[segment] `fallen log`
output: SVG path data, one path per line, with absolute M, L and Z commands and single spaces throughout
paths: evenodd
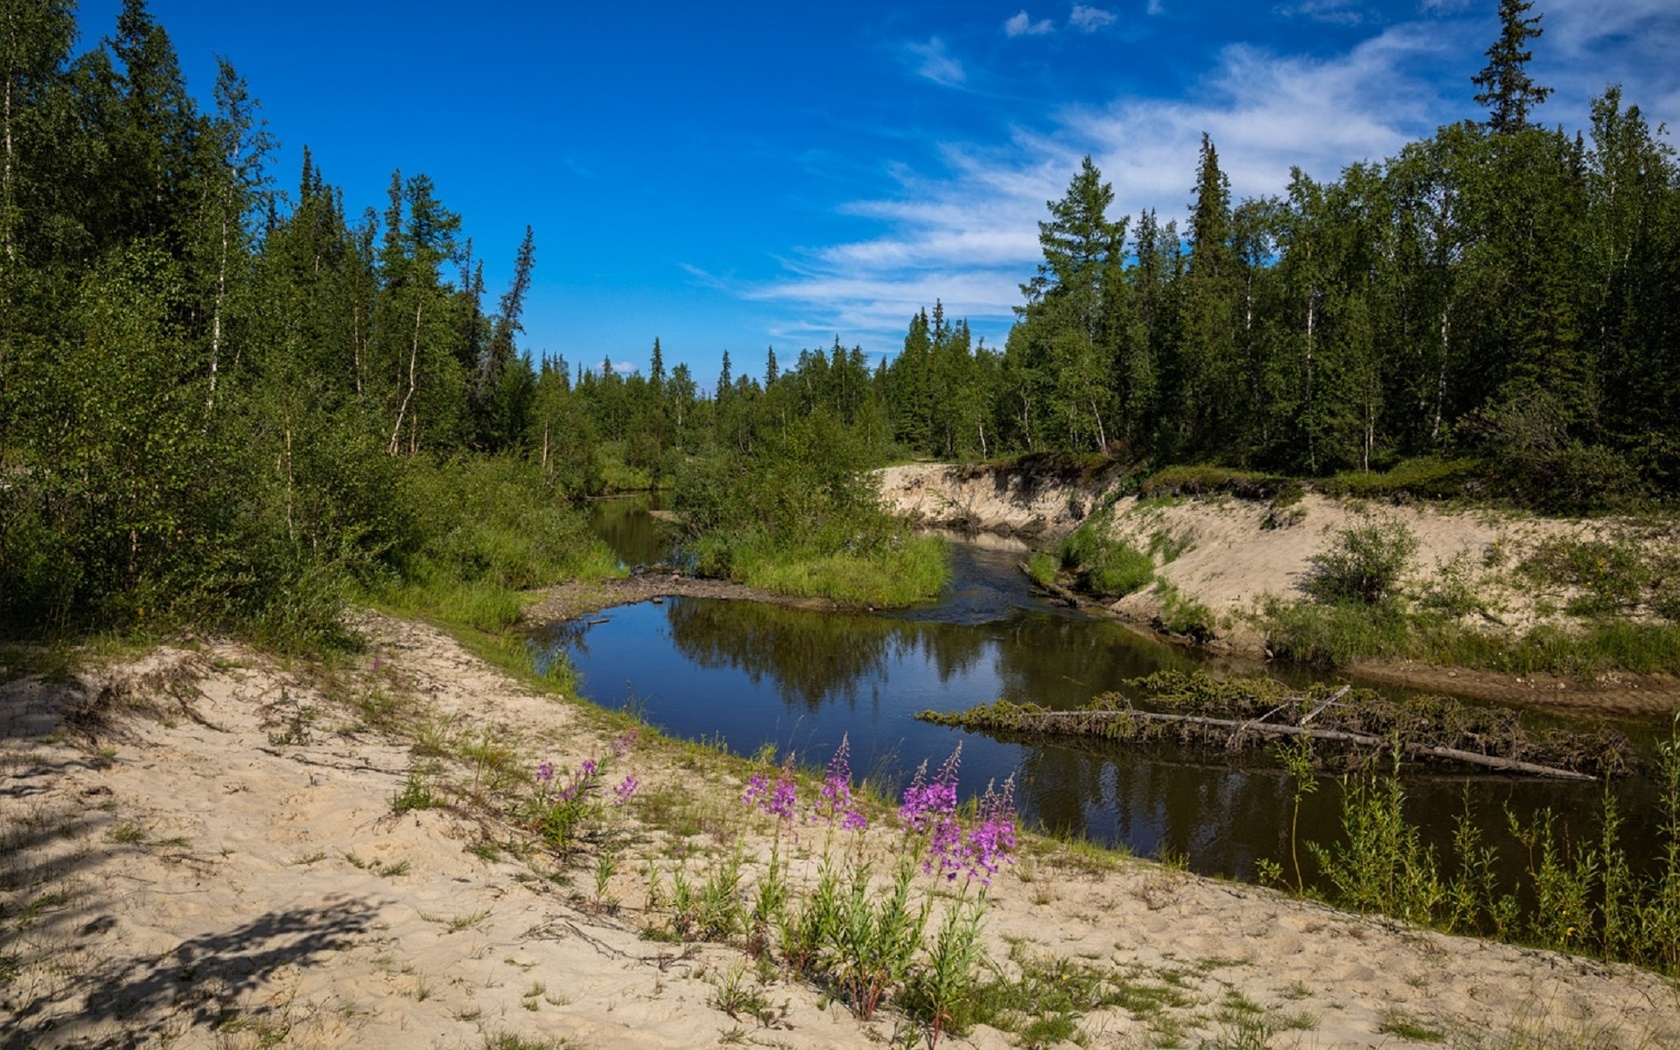
M 1072 608 L 1080 608 L 1080 597 L 1073 592 L 1052 581 L 1047 582 L 1038 580 L 1032 577 L 1028 565 L 1024 563 L 1019 563 L 1020 570 L 1052 596 L 1065 605 Z
M 1363 733 L 1265 722 L 1253 719 L 1242 721 L 1191 715 L 1176 715 L 1127 709 L 1108 711 L 1015 711 L 1006 724 L 1000 719 L 994 727 L 1017 731 L 1080 735 L 1079 729 L 1068 730 L 1062 727 L 1079 720 L 1088 725 L 1127 720 L 1138 720 L 1230 730 L 1234 734 L 1252 732 L 1265 736 L 1307 737 L 1313 739 L 1378 748 L 1393 746 L 1393 741 Z M 1579 781 L 1597 781 L 1597 777 L 1570 770 L 1481 754 L 1475 752 L 1401 741 L 1398 745 L 1405 754 L 1460 762 L 1506 772 Z M 955 716 L 942 716 L 967 726 L 986 728 L 986 720 L 966 714 Z

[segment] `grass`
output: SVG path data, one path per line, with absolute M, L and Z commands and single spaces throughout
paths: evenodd
M 1647 674 L 1667 672 L 1680 665 L 1680 624 L 1612 618 L 1594 621 L 1575 630 L 1545 623 L 1516 635 L 1495 634 L 1461 623 L 1457 617 L 1432 608 L 1408 609 L 1396 602 L 1323 604 L 1285 601 L 1273 597 L 1257 617 L 1269 650 L 1276 656 L 1334 668 L 1367 659 L 1412 659 L 1440 666 L 1457 666 L 1517 675 L 1548 673 L 1588 676 L 1612 669 Z
M 789 596 L 824 598 L 852 606 L 902 607 L 935 597 L 949 580 L 948 550 L 944 541 L 935 537 L 916 537 L 867 553 L 839 553 L 810 555 L 795 551 L 773 551 L 763 544 L 747 544 L 731 551 L 731 578 L 746 585 Z
M 1379 1034 L 1391 1034 L 1414 1042 L 1439 1043 L 1446 1041 L 1447 1034 L 1444 1029 L 1424 1022 L 1396 1008 L 1385 1011 L 1379 1022 L 1378 1029 Z
M 1251 471 L 1203 465 L 1169 466 L 1144 479 L 1140 484 L 1139 497 L 1146 499 L 1183 496 L 1197 497 L 1226 494 L 1243 499 L 1287 505 L 1298 501 L 1303 493 L 1302 483 L 1297 479 Z
M 1345 472 L 1314 482 L 1314 487 L 1326 495 L 1390 501 L 1412 500 L 1447 500 L 1461 497 L 1481 480 L 1485 473 L 1475 460 L 1445 460 L 1434 457 L 1417 457 L 1402 461 L 1386 471 L 1372 472 Z

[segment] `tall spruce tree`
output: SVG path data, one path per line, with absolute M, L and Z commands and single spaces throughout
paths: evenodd
M 1475 101 L 1488 109 L 1487 128 L 1496 134 L 1512 134 L 1530 128 L 1529 111 L 1543 103 L 1552 92 L 1552 88 L 1539 86 L 1528 74 L 1526 68 L 1533 55 L 1526 45 L 1543 34 L 1540 14 L 1524 17 L 1533 5 L 1531 0 L 1500 0 L 1499 13 L 1501 31 L 1498 40 L 1486 50 L 1488 65 L 1472 79 L 1472 83 L 1483 89 L 1475 95 Z

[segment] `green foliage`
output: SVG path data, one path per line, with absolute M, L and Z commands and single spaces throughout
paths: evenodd
M 1405 795 L 1398 776 L 1399 759 L 1396 753 L 1393 773 L 1385 778 L 1373 767 L 1371 772 L 1343 780 L 1343 825 L 1346 842 L 1327 848 L 1311 842 L 1308 846 L 1336 891 L 1338 901 L 1355 909 L 1397 916 L 1412 922 L 1428 922 L 1446 898 L 1433 851 L 1421 845 L 1419 829 L 1407 821 L 1403 809 Z
M 1518 566 L 1518 572 L 1536 584 L 1572 586 L 1588 593 L 1570 603 L 1569 611 L 1580 615 L 1622 611 L 1640 602 L 1653 579 L 1653 571 L 1639 546 L 1616 539 L 1578 539 L 1555 537 L 1541 542 Z
M 866 471 L 872 456 L 857 434 L 830 412 L 820 411 L 759 436 L 749 451 L 719 451 L 699 461 L 680 477 L 673 497 L 701 571 L 789 594 L 826 597 L 859 604 L 902 605 L 933 596 L 948 579 L 943 543 L 912 536 L 881 509 L 875 479 Z
M 1390 521 L 1341 530 L 1330 548 L 1315 558 L 1304 587 L 1310 596 L 1322 603 L 1354 602 L 1375 606 L 1391 596 L 1417 547 L 1417 539 L 1403 523 Z
M 972 900 L 959 901 L 946 909 L 931 945 L 926 946 L 925 963 L 916 969 L 906 984 L 900 998 L 907 1013 L 927 1027 L 929 1046 L 934 1047 L 945 1033 L 964 1034 L 973 1023 L 979 996 L 980 967 L 987 961 L 980 935 L 986 900 L 982 894 Z
M 918 908 L 911 903 L 911 883 L 915 873 L 914 858 L 907 855 L 901 862 L 889 889 L 883 894 L 872 889 L 867 864 L 853 871 L 849 891 L 838 894 L 838 911 L 825 948 L 828 968 L 833 980 L 844 990 L 851 1012 L 861 1020 L 871 1019 L 886 995 L 904 980 L 920 950 L 929 908 L 926 898 Z
M 1176 587 L 1163 580 L 1157 583 L 1157 592 L 1162 604 L 1162 612 L 1158 618 L 1157 627 L 1167 633 L 1192 638 L 1200 642 L 1206 642 L 1215 636 L 1215 619 L 1211 610 L 1206 604 L 1185 598 Z
M 1398 759 L 1386 775 L 1375 769 L 1343 783 L 1342 813 L 1343 841 L 1331 846 L 1308 843 L 1332 888 L 1335 903 L 1460 932 L 1470 931 L 1558 950 L 1636 963 L 1673 975 L 1680 972 L 1680 814 L 1680 723 L 1657 750 L 1661 848 L 1657 862 L 1645 873 L 1634 872 L 1621 839 L 1623 820 L 1615 792 L 1605 789 L 1597 840 L 1575 838 L 1548 807 L 1525 818 L 1507 809 L 1507 825 L 1521 853 L 1521 885 L 1501 885 L 1495 848 L 1485 844 L 1468 811 L 1458 819 L 1453 844 L 1458 874 L 1443 882 L 1433 850 L 1422 847 L 1419 829 L 1406 820 Z
M 1062 566 L 1075 573 L 1086 591 L 1102 596 L 1119 597 L 1144 588 L 1154 579 L 1155 563 L 1150 555 L 1109 537 L 1113 517 L 1105 511 L 1089 518 L 1062 542 L 1059 549 Z
M 1274 502 L 1283 507 L 1299 500 L 1304 490 L 1300 481 L 1287 477 L 1221 467 L 1198 465 L 1168 466 L 1146 478 L 1140 483 L 1139 496 L 1145 498 L 1184 496 L 1199 497 L 1224 494 L 1251 501 Z
M 1027 571 L 1029 577 L 1042 587 L 1047 587 L 1055 583 L 1060 564 L 1059 557 L 1043 550 L 1033 550 L 1029 556 Z
M 1420 456 L 1403 460 L 1388 470 L 1378 472 L 1348 471 L 1314 482 L 1314 488 L 1327 495 L 1399 502 L 1410 500 L 1445 500 L 1474 495 L 1485 474 L 1483 465 L 1472 459 L 1444 459 L 1434 456 Z

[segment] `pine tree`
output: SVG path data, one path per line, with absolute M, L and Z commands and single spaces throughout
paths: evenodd
M 1497 134 L 1512 134 L 1529 128 L 1529 110 L 1542 104 L 1552 92 L 1551 88 L 1538 86 L 1525 70 L 1533 56 L 1526 44 L 1544 33 L 1539 24 L 1543 16 L 1522 17 L 1533 5 L 1531 0 L 1500 0 L 1499 14 L 1501 26 L 1500 37 L 1486 52 L 1489 63 L 1471 82 L 1482 89 L 1475 97 L 1476 103 L 1489 109 L 1487 128 Z

